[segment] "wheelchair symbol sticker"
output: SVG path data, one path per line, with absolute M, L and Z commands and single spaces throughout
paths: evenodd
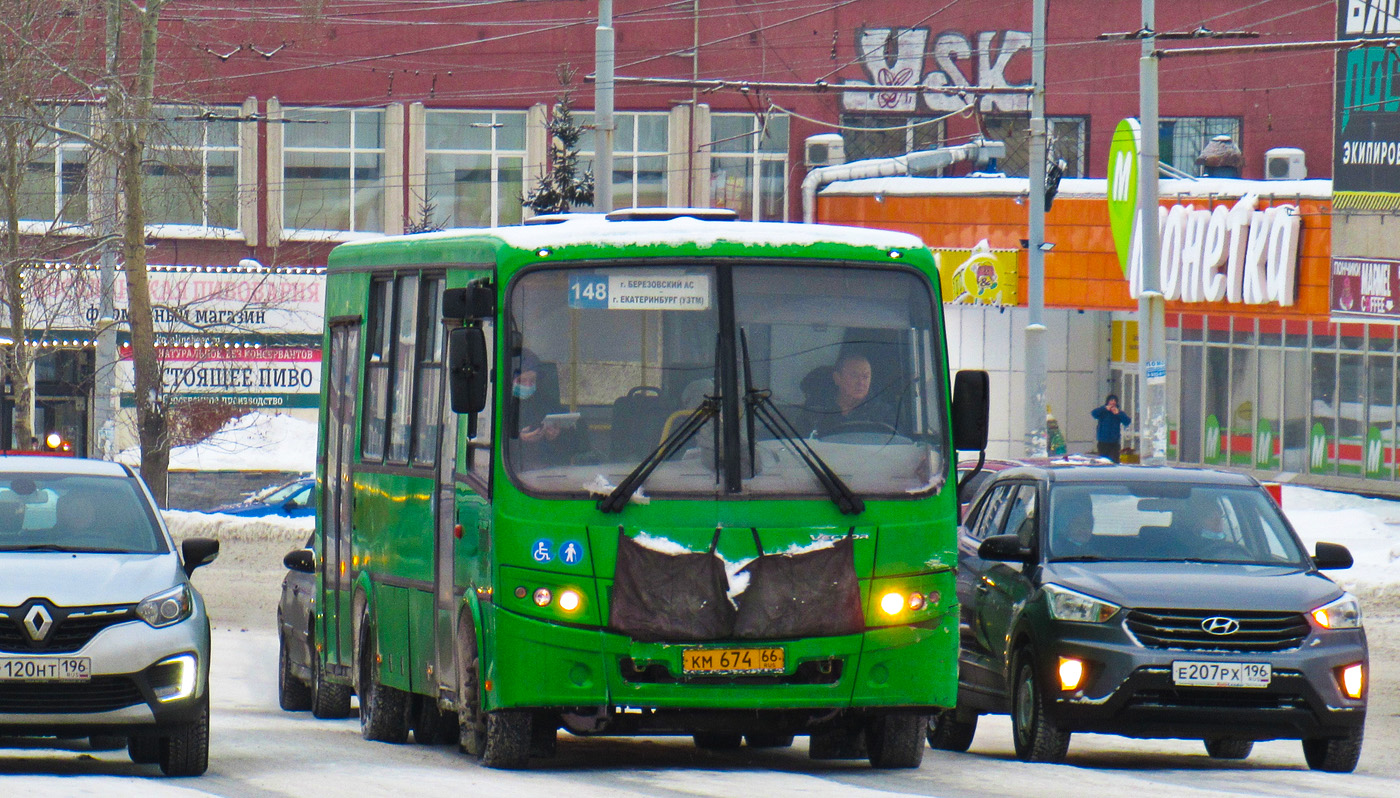
M 547 563 L 553 560 L 553 556 L 551 551 L 552 541 L 545 539 L 540 539 L 535 542 L 533 547 L 532 556 L 535 562 L 542 563 Z
M 563 563 L 567 565 L 575 565 L 581 562 L 584 556 L 585 551 L 581 543 L 574 541 L 565 541 L 560 548 L 560 556 Z

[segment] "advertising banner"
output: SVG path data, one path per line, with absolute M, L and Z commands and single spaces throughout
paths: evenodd
M 1018 302 L 1018 252 L 1014 250 L 992 250 L 985 239 L 969 250 L 938 249 L 934 251 L 935 262 L 939 270 L 943 302 L 950 304 L 1005 306 L 1016 306 Z
M 162 393 L 167 402 L 196 400 L 248 407 L 269 408 L 315 407 L 319 404 L 321 369 L 320 349 L 307 347 L 283 348 L 242 348 L 162 347 L 158 353 L 161 359 Z M 123 406 L 132 406 L 134 371 L 129 346 L 122 346 L 117 376 Z
M 1337 50 L 1334 163 L 1333 168 L 1334 207 L 1340 209 L 1400 210 L 1400 73 L 1400 54 L 1382 40 L 1373 45 Z M 1394 0 L 1349 0 L 1339 3 L 1338 39 L 1388 39 L 1400 34 L 1400 18 L 1395 17 Z
M 1330 288 L 1330 310 L 1333 317 L 1400 323 L 1400 270 L 1400 261 L 1384 259 L 1346 258 L 1333 258 L 1331 265 Z
M 254 269 L 152 266 L 149 275 L 156 333 L 171 335 L 208 334 L 318 334 L 322 331 L 325 276 L 319 269 Z M 92 330 L 99 316 L 99 275 L 95 267 L 54 264 L 35 268 L 26 276 L 32 298 L 25 311 L 33 329 Z M 126 277 L 118 270 L 113 288 L 116 321 L 125 323 L 128 303 Z

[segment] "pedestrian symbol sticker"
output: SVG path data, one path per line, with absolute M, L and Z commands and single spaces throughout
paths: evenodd
M 535 562 L 542 563 L 547 563 L 553 560 L 551 549 L 551 541 L 544 539 L 540 539 L 535 542 L 533 547 L 532 556 Z
M 560 548 L 560 557 L 564 564 L 569 565 L 576 565 L 583 559 L 584 551 L 582 544 L 576 541 L 565 541 Z

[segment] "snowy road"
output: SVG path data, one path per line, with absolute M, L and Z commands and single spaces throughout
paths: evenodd
M 543 796 L 703 796 L 707 798 L 775 798 L 779 796 L 1000 796 L 1022 794 L 1038 798 L 1139 795 L 1162 796 L 1394 796 L 1400 793 L 1400 707 L 1398 703 L 1400 620 L 1371 619 L 1375 672 L 1366 746 L 1358 772 L 1347 776 L 1308 772 L 1297 742 L 1260 743 L 1246 762 L 1225 764 L 1209 759 L 1198 741 L 1137 741 L 1099 735 L 1075 735 L 1067 765 L 1029 765 L 1014 760 L 1006 718 L 984 718 L 969 755 L 929 751 L 918 771 L 872 771 L 863 762 L 813 762 L 806 757 L 804 740 L 788 751 L 713 753 L 697 751 L 688 738 L 580 739 L 561 734 L 558 758 L 529 772 L 487 771 L 456 752 L 455 747 L 372 744 L 360 739 L 356 720 L 317 721 L 305 713 L 282 713 L 275 704 L 276 642 L 271 630 L 217 631 L 215 638 L 214 725 L 210 773 L 199 779 L 164 779 L 156 767 L 132 765 L 123 752 L 89 752 L 79 743 L 67 749 L 29 747 L 0 750 L 0 795 L 126 798 L 321 796 L 443 796 L 466 795 Z

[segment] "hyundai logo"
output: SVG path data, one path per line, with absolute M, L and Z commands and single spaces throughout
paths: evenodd
M 42 604 L 35 604 L 23 618 L 23 625 L 32 640 L 37 643 L 43 643 L 53 625 L 53 619 L 51 614 Z
M 1240 625 L 1238 621 L 1232 618 L 1220 616 L 1214 616 L 1201 621 L 1201 628 L 1206 632 L 1212 635 L 1220 636 L 1231 635 L 1240 630 Z

